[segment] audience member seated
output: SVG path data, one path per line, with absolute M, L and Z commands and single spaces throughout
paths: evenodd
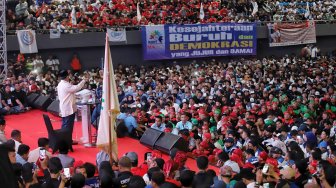
M 6 121 L 4 119 L 0 119 L 0 144 L 6 143 L 7 141 L 7 137 L 6 139 L 5 133 Z
M 18 150 L 16 156 L 16 162 L 21 164 L 22 165 L 26 164 L 28 162 L 28 158 L 30 149 L 30 147 L 24 144 L 21 144 L 18 148 Z
M 17 130 L 13 130 L 11 133 L 11 140 L 13 140 L 15 144 L 14 143 L 14 148 L 16 152 L 18 151 L 18 147 L 20 146 L 22 142 L 21 137 L 21 131 Z
M 45 154 L 47 158 L 48 156 L 50 159 L 52 155 L 51 154 L 49 151 L 49 139 L 43 137 L 38 139 L 38 147 L 35 149 L 29 152 L 28 162 L 33 163 L 35 163 L 40 159 L 41 155 L 41 150 L 45 150 Z
M 59 145 L 59 153 L 57 157 L 60 159 L 62 164 L 63 168 L 68 168 L 73 167 L 75 160 L 74 158 L 69 156 L 68 154 L 69 150 L 69 148 L 68 144 L 64 141 L 60 141 L 58 145 Z

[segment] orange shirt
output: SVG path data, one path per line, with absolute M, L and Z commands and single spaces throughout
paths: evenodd
M 73 70 L 77 71 L 81 69 L 81 65 L 79 60 L 76 56 L 75 58 L 73 58 L 71 62 L 71 66 L 73 69 Z

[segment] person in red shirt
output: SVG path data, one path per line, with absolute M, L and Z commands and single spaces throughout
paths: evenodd
M 77 54 L 74 54 L 72 59 L 71 62 L 71 66 L 74 72 L 79 72 L 81 70 L 81 66 L 78 56 L 77 58 Z
M 133 175 L 137 175 L 142 177 L 143 176 L 147 173 L 148 167 L 149 166 L 145 163 L 141 164 L 143 165 L 138 166 L 138 157 L 137 153 L 133 152 L 128 152 L 124 155 L 126 156 L 131 160 L 132 166 L 131 171 Z

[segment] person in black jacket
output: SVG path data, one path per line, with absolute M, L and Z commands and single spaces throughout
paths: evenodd
M 130 179 L 133 175 L 131 172 L 131 169 L 132 165 L 131 161 L 128 157 L 124 156 L 125 157 L 121 157 L 118 163 L 119 167 L 119 173 L 117 177 L 113 181 L 114 186 L 112 187 L 121 188 L 126 188 L 128 183 L 129 183 Z
M 1 187 L 12 188 L 17 188 L 18 186 L 18 181 L 16 181 L 16 180 L 13 168 L 11 163 L 9 159 L 8 153 L 8 149 L 6 145 L 1 144 L 0 147 L 0 170 L 0 177 Z

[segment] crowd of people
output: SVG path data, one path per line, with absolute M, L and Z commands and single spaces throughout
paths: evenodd
M 335 0 L 301 1 L 284 0 L 280 1 L 270 0 L 265 1 L 261 0 L 242 0 L 228 1 L 230 0 L 207 1 L 191 0 L 193 1 L 175 0 L 171 1 L 165 0 L 161 1 L 133 1 L 129 0 L 95 1 L 91 0 L 75 1 L 48 1 L 16 0 L 7 2 L 6 22 L 7 30 L 34 29 L 46 30 L 53 29 L 57 29 L 64 33 L 71 32 L 77 29 L 81 31 L 102 31 L 102 28 L 108 27 L 168 24 L 180 24 L 234 22 L 242 23 L 247 22 L 267 22 L 300 21 L 309 19 L 320 20 L 331 22 L 335 21 L 335 8 L 336 4 Z M 204 13 L 204 18 L 200 19 L 200 14 L 201 2 L 202 2 Z M 138 2 L 141 15 L 140 21 L 137 14 L 137 4 Z
M 164 161 L 160 152 L 154 151 L 146 159 L 144 164 L 138 165 L 139 158 L 136 153 L 130 151 L 123 157 L 111 164 L 102 161 L 110 160 L 108 155 L 102 151 L 97 155 L 97 164 L 85 163 L 75 161 L 67 156 L 68 148 L 60 148 L 59 155 L 55 156 L 47 154 L 43 160 L 27 146 L 20 139 L 20 131 L 14 130 L 9 141 L 4 137 L 5 120 L 0 121 L 0 139 L 3 144 L 3 152 L 9 155 L 13 164 L 7 168 L 16 170 L 17 182 L 33 187 L 38 186 L 57 187 L 62 186 L 81 187 L 86 186 L 95 187 L 201 187 L 331 187 L 335 185 L 336 139 L 336 83 L 335 76 L 336 58 L 332 56 L 319 56 L 301 57 L 293 55 L 279 58 L 271 57 L 260 59 L 233 59 L 226 63 L 216 59 L 196 60 L 184 65 L 176 63 L 166 66 L 144 67 L 118 65 L 115 69 L 115 76 L 121 112 L 118 118 L 117 135 L 139 138 L 146 129 L 151 128 L 181 136 L 189 145 L 188 152 L 172 150 L 168 161 Z M 28 60 L 20 53 L 17 59 L 21 61 L 22 70 L 15 73 L 15 66 L 11 66 L 10 76 L 4 83 L 2 96 L 6 96 L 6 92 L 20 92 L 26 95 L 30 92 L 40 92 L 47 95 L 56 95 L 55 89 L 59 79 L 57 75 L 59 63 L 48 63 L 54 66 L 36 71 L 36 68 L 27 70 L 25 65 Z M 101 97 L 102 77 L 102 70 L 98 69 L 82 71 L 79 66 L 73 66 L 77 70 L 69 71 L 71 83 L 77 84 L 82 77 L 90 78 L 84 87 L 96 91 L 98 101 Z M 199 170 L 193 173 L 184 163 L 188 157 L 195 158 Z M 11 100 L 16 109 L 22 110 L 20 102 L 25 107 L 23 102 L 17 97 Z M 38 140 L 39 148 L 47 149 L 48 139 L 42 138 Z M 62 173 L 63 168 L 70 168 L 72 176 L 71 180 Z M 99 110 L 94 110 L 92 115 L 93 123 L 99 115 Z M 219 166 L 219 171 L 208 170 L 208 165 Z M 2 98 L 3 110 L 7 107 L 9 100 Z M 47 82 L 51 93 L 42 89 Z M 38 167 L 37 173 L 31 173 L 35 163 Z M 24 174 L 25 170 L 30 172 L 27 180 Z M 35 156 L 33 161 L 29 160 L 29 156 Z M 44 62 L 38 55 L 35 59 Z M 74 62 L 78 63 L 74 54 Z

